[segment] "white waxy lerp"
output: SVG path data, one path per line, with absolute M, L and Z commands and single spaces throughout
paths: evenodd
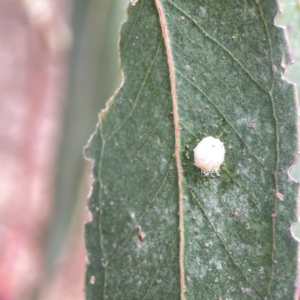
M 212 173 L 219 173 L 220 167 L 224 160 L 225 152 L 224 144 L 218 139 L 210 136 L 205 138 L 200 142 L 198 144 L 194 149 L 194 164 L 199 168 L 200 168 L 205 175 L 208 175 Z

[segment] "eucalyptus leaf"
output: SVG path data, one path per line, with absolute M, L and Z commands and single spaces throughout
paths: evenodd
M 291 236 L 289 228 L 296 219 L 298 185 L 289 179 L 288 172 L 297 151 L 297 116 L 293 86 L 282 79 L 282 75 L 290 60 L 283 30 L 273 25 L 278 8 L 275 0 L 256 1 L 160 0 L 139 0 L 128 7 L 128 21 L 122 26 L 120 45 L 121 66 L 125 82 L 108 102 L 106 110 L 101 112 L 99 123 L 85 153 L 93 162 L 93 186 L 88 205 L 93 219 L 86 226 L 86 242 L 88 261 L 86 276 L 86 299 L 293 299 L 297 268 L 297 245 Z M 194 165 L 193 150 L 202 139 L 209 136 L 220 139 L 225 147 L 225 159 L 219 174 L 205 174 Z

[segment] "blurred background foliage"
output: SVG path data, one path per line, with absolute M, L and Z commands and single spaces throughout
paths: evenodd
M 62 121 L 61 136 L 55 182 L 55 194 L 53 206 L 53 217 L 51 221 L 46 247 L 45 268 L 46 272 L 51 274 L 56 265 L 57 260 L 66 246 L 66 239 L 76 227 L 82 241 L 83 229 L 82 225 L 83 221 L 82 213 L 85 209 L 85 200 L 89 188 L 88 173 L 89 163 L 83 160 L 82 151 L 89 137 L 95 129 L 98 118 L 98 112 L 103 109 L 107 100 L 121 83 L 121 76 L 119 71 L 118 50 L 118 36 L 120 25 L 126 18 L 125 9 L 128 4 L 128 0 L 92 0 L 86 1 L 74 0 L 71 26 L 73 30 L 73 42 L 69 57 L 69 66 L 67 76 L 67 96 Z M 88 215 L 84 220 L 87 221 Z
M 276 24 L 286 27 L 286 31 L 288 39 L 290 46 L 291 56 L 293 60 L 293 64 L 289 66 L 285 75 L 285 78 L 291 82 L 297 84 L 296 91 L 297 91 L 298 105 L 300 104 L 299 100 L 300 90 L 300 1 L 294 0 L 285 0 L 280 2 L 282 12 L 278 16 L 276 20 Z M 296 180 L 300 183 L 300 160 L 298 156 L 298 162 L 291 168 L 290 175 Z M 295 237 L 300 241 L 300 224 L 296 224 L 292 227 L 292 231 Z M 300 111 L 298 107 L 298 113 L 300 116 Z
M 98 113 L 104 106 L 106 101 L 119 85 L 121 81 L 118 64 L 118 33 L 120 25 L 126 18 L 125 10 L 129 0 L 3 0 L 0 4 L 0 62 L 1 66 L 0 79 L 0 165 L 0 300 L 52 299 L 84 299 L 84 281 L 85 259 L 83 240 L 83 223 L 90 219 L 85 207 L 85 202 L 88 192 L 90 179 L 88 173 L 89 163 L 83 159 L 82 150 L 97 124 Z
M 125 20 L 125 8 L 128 1 L 124 0 L 91 0 L 87 1 L 75 0 L 74 4 L 72 21 L 73 33 L 73 46 L 70 52 L 69 60 L 67 97 L 64 112 L 61 132 L 62 136 L 59 151 L 58 165 L 55 186 L 55 199 L 53 219 L 49 233 L 47 263 L 49 269 L 57 257 L 66 238 L 78 201 L 82 203 L 81 185 L 87 177 L 87 162 L 83 160 L 82 150 L 94 130 L 98 119 L 98 112 L 104 107 L 107 100 L 120 84 L 121 80 L 119 69 L 117 44 L 120 23 Z
M 118 58 L 118 32 L 121 24 L 126 18 L 125 9 L 130 0 L 2 0 L 0 4 L 0 105 L 0 296 L 0 300 L 25 300 L 29 299 L 56 300 L 84 300 L 84 281 L 85 259 L 83 240 L 83 223 L 90 220 L 85 208 L 90 179 L 88 171 L 90 164 L 83 159 L 82 150 L 96 125 L 99 111 L 104 107 L 107 100 L 121 83 Z M 285 0 L 281 2 L 283 13 L 275 20 L 278 25 L 286 25 L 295 64 L 289 67 L 286 78 L 300 86 L 300 2 L 296 0 Z M 292 176 L 300 181 L 300 164 L 292 170 Z

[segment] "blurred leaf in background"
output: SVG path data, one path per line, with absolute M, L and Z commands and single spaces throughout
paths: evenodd
M 294 60 L 294 63 L 288 67 L 286 77 L 290 81 L 297 84 L 298 100 L 299 104 L 300 86 L 300 2 L 297 0 L 285 0 L 280 2 L 282 11 L 276 19 L 276 25 L 286 26 L 286 31 L 290 46 L 292 59 Z M 299 181 L 300 181 L 300 162 L 292 168 L 291 173 L 292 177 Z
M 120 84 L 121 79 L 118 61 L 118 34 L 121 22 L 125 20 L 125 8 L 128 4 L 128 0 L 104 0 L 96 0 L 84 1 L 74 0 L 73 5 L 72 23 L 73 33 L 73 46 L 71 50 L 69 62 L 67 99 L 64 112 L 55 188 L 55 199 L 53 215 L 49 231 L 46 262 L 47 273 L 52 272 L 55 266 L 57 259 L 64 248 L 64 265 L 56 272 L 61 279 L 55 279 L 53 284 L 62 288 L 57 288 L 61 293 L 54 294 L 53 289 L 46 285 L 44 294 L 43 299 L 66 299 L 65 290 L 75 289 L 74 281 L 75 280 L 82 291 L 79 300 L 83 295 L 83 279 L 85 259 L 82 234 L 82 224 L 85 218 L 83 213 L 86 205 L 84 200 L 88 192 L 88 163 L 83 160 L 82 151 L 97 121 L 98 113 L 104 106 L 109 97 Z M 65 274 L 81 274 L 74 280 L 69 282 L 69 289 L 62 283 L 68 276 L 61 276 Z M 73 236 L 66 247 L 67 235 Z M 70 296 L 73 300 L 77 292 L 73 292 Z M 78 257 L 75 261 L 72 253 Z
M 282 13 L 281 12 L 276 20 L 277 25 L 286 26 L 286 31 L 290 45 L 291 53 L 294 63 L 288 67 L 287 71 L 286 78 L 297 85 L 298 103 L 299 106 L 300 84 L 300 0 L 285 0 L 281 1 L 281 5 Z M 298 156 L 298 161 L 296 165 L 291 168 L 291 176 L 299 182 L 300 180 L 300 162 Z M 299 224 L 292 227 L 295 237 L 300 240 L 300 224 Z

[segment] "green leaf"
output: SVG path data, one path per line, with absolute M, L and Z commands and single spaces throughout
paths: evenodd
M 293 87 L 282 79 L 283 68 L 290 60 L 282 29 L 273 26 L 278 7 L 275 0 L 258 1 L 141 0 L 128 8 L 128 19 L 121 31 L 120 50 L 124 83 L 107 104 L 107 109 L 101 113 L 97 129 L 86 151 L 86 156 L 93 160 L 93 187 L 89 202 L 92 221 L 86 225 L 86 244 L 88 255 L 86 279 L 86 299 L 293 299 L 297 265 L 297 246 L 290 234 L 289 227 L 296 219 L 296 200 L 298 186 L 288 178 L 288 169 L 293 162 L 297 147 L 297 119 Z M 219 176 L 206 176 L 193 165 L 193 149 L 206 135 L 218 138 L 224 143 L 226 151 L 224 164 L 221 168 Z

